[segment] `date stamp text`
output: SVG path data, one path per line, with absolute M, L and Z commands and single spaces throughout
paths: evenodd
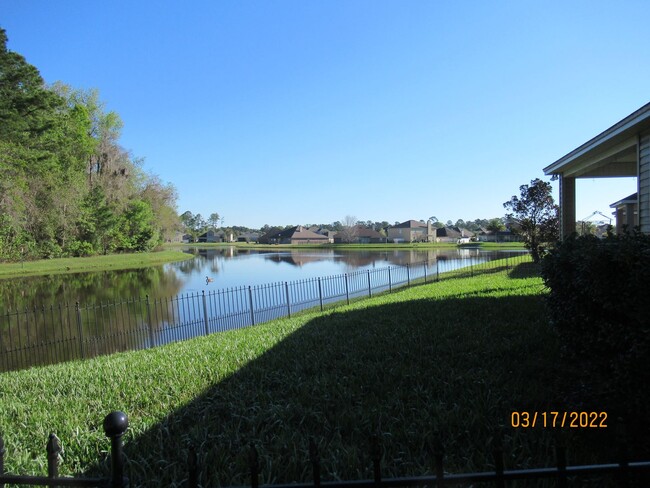
M 510 423 L 512 428 L 533 428 L 537 427 L 546 428 L 607 428 L 607 412 L 567 411 L 545 411 L 541 412 L 535 411 L 513 411 L 511 414 Z

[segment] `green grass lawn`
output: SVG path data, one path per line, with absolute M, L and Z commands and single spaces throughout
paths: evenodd
M 200 480 L 205 486 L 248 484 L 247 453 L 251 442 L 258 447 L 263 482 L 311 481 L 307 443 L 312 436 L 320 450 L 323 479 L 372 478 L 368 448 L 370 435 L 378 434 L 383 446 L 383 476 L 432 474 L 432 445 L 438 440 L 444 445 L 448 472 L 484 471 L 493 465 L 490 450 L 496 436 L 503 441 L 507 468 L 552 466 L 554 436 L 559 433 L 568 444 L 570 464 L 598 462 L 598 447 L 610 443 L 610 430 L 592 431 L 511 428 L 511 412 L 563 410 L 563 385 L 571 379 L 560 358 L 558 338 L 549 326 L 543 299 L 545 289 L 540 279 L 525 271 L 449 280 L 387 294 L 322 313 L 306 313 L 249 328 L 202 337 L 154 349 L 0 375 L 0 428 L 5 440 L 5 468 L 20 474 L 44 472 L 47 434 L 55 431 L 65 448 L 61 473 L 105 473 L 107 442 L 100 427 L 104 416 L 113 409 L 128 413 L 131 425 L 125 440 L 131 486 L 173 486 L 186 478 L 187 444 L 196 445 L 202 470 Z
M 0 279 L 28 276 L 71 273 L 140 268 L 193 258 L 193 255 L 173 250 L 167 250 L 158 252 L 125 254 L 116 254 L 103 256 L 67 258 L 49 259 L 29 261 L 22 263 L 0 263 Z

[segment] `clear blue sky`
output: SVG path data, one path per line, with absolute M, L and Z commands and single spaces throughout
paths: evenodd
M 117 111 L 125 122 L 121 144 L 145 160 L 145 169 L 174 184 L 179 193 L 178 210 L 208 215 L 215 211 L 225 217 L 225 225 L 249 226 L 330 223 L 351 214 L 362 220 L 394 222 L 435 216 L 444 221 L 504 216 L 503 204 L 523 185 L 544 174 L 541 169 L 650 101 L 650 54 L 647 31 L 648 1 L 425 1 L 393 0 L 154 1 L 0 0 L 0 24 L 7 32 L 10 47 L 36 66 L 48 83 L 59 80 L 78 88 L 98 88 L 109 110 Z M 609 204 L 636 191 L 635 179 L 579 180 L 577 187 L 577 218 L 597 210 L 610 214 Z

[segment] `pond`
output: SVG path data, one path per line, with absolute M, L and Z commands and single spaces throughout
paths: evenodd
M 137 270 L 111 271 L 26 278 L 0 281 L 0 291 L 3 301 L 0 307 L 0 371 L 93 356 L 124 350 L 152 347 L 204 334 L 250 325 L 310 308 L 384 291 L 419 280 L 433 279 L 439 274 L 466 267 L 474 268 L 495 258 L 522 256 L 522 251 L 483 251 L 479 249 L 376 250 L 245 250 L 234 247 L 206 248 L 187 247 L 184 251 L 195 255 L 195 259 Z

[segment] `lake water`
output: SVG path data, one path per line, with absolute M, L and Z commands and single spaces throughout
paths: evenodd
M 188 247 L 182 250 L 195 255 L 195 259 L 137 270 L 109 271 L 45 276 L 0 280 L 0 312 L 65 303 L 92 304 L 143 297 L 160 298 L 212 290 L 290 281 L 348 273 L 359 270 L 380 268 L 426 262 L 434 264 L 438 263 L 446 270 L 455 269 L 473 263 L 478 263 L 509 255 L 520 255 L 522 251 L 485 251 L 477 249 L 397 250 L 380 251 L 376 250 L 282 250 L 274 251 L 239 249 L 235 247 L 204 248 Z M 214 281 L 206 283 L 206 276 Z
M 330 304 L 393 290 L 419 280 L 432 281 L 450 271 L 467 268 L 472 275 L 491 259 L 509 257 L 511 266 L 523 255 L 521 251 L 484 252 L 477 249 L 464 249 L 388 251 L 287 250 L 269 251 L 245 250 L 229 248 L 188 248 L 184 251 L 195 255 L 191 260 L 137 270 L 60 275 L 0 281 L 3 305 L 0 315 L 0 371 L 90 357 L 120 351 L 147 348 L 210 333 L 248 326 L 315 307 L 322 309 Z

